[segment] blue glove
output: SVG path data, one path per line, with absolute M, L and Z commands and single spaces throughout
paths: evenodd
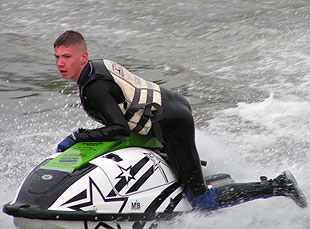
M 57 148 L 57 152 L 63 152 L 72 146 L 76 143 L 77 143 L 76 137 L 74 132 L 73 134 L 70 135 L 66 137 L 63 141 L 58 144 Z

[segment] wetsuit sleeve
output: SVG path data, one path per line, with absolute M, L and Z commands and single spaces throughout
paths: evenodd
M 90 130 L 81 129 L 76 135 L 77 141 L 81 142 L 82 141 L 86 142 L 95 141 L 111 141 L 125 139 L 130 136 L 130 130 L 127 121 L 124 116 L 118 105 L 119 101 L 120 93 L 123 98 L 120 88 L 113 82 L 108 80 L 97 80 L 92 82 L 84 89 L 87 100 L 92 107 L 99 113 L 101 117 L 104 121 L 106 125 L 101 128 Z

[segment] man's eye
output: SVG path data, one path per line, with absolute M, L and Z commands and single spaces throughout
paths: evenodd
M 69 55 L 65 55 L 65 56 L 63 57 L 67 59 L 71 57 Z

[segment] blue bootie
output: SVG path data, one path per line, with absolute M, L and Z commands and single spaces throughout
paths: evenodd
M 220 207 L 218 201 L 214 188 L 212 186 L 208 186 L 208 190 L 202 195 L 198 196 L 194 196 L 190 188 L 188 188 L 185 192 L 185 194 L 187 198 L 191 204 L 194 209 L 195 210 L 204 211 L 208 211 L 217 209 Z

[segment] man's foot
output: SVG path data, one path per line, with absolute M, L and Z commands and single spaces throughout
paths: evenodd
M 189 187 L 185 192 L 185 195 L 192 206 L 194 210 L 203 211 L 208 211 L 217 209 L 219 206 L 218 200 L 214 190 L 211 185 L 210 185 L 205 193 L 199 196 L 194 196 L 192 192 Z
M 283 196 L 290 197 L 299 207 L 303 208 L 307 207 L 307 201 L 302 191 L 299 187 L 296 180 L 293 175 L 288 169 L 281 174 L 277 177 L 271 181 L 273 186 L 273 192 L 274 196 Z

